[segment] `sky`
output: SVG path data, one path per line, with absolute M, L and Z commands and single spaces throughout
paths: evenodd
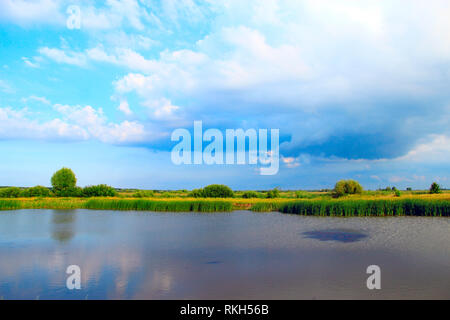
M 387 187 L 427 189 L 434 180 L 446 188 L 450 186 L 450 6 L 449 0 L 339 0 L 226 0 L 222 1 L 174 0 L 155 1 L 137 0 L 78 1 L 74 0 L 1 0 L 0 5 L 0 185 L 17 186 L 49 185 L 52 173 L 63 166 L 73 168 L 80 186 L 104 183 L 120 188 L 191 189 L 214 183 L 226 184 L 235 189 L 313 189 L 332 188 L 338 179 L 357 179 L 367 190 Z M 256 165 L 176 165 L 171 162 L 171 133 L 178 128 L 192 129 L 194 121 L 202 121 L 205 128 L 230 129 L 280 129 L 280 167 L 277 175 L 263 176 Z M 72 5 L 79 9 L 79 20 L 73 20 Z

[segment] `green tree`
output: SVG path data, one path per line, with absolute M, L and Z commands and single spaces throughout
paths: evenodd
M 62 168 L 53 174 L 51 181 L 52 186 L 54 192 L 56 196 L 80 196 L 80 191 L 76 186 L 76 179 L 75 175 L 71 169 L 67 168 Z
M 212 185 L 206 186 L 203 190 L 203 197 L 212 198 L 229 198 L 234 196 L 234 195 L 233 191 L 229 187 L 225 185 L 214 184 Z
M 441 189 L 440 185 L 435 182 L 434 181 L 430 187 L 429 192 L 432 194 L 437 194 L 442 192 Z
M 362 186 L 357 181 L 353 180 L 341 180 L 337 182 L 333 191 L 333 195 L 336 197 L 339 197 L 350 194 L 361 194 L 363 190 Z

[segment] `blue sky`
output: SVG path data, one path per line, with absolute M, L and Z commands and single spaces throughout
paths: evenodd
M 423 1 L 380 0 L 342 1 L 325 0 L 205 1 L 183 0 L 148 1 L 140 0 L 77 1 L 53 0 L 3 0 L 0 6 L 0 185 L 49 185 L 51 173 L 63 166 L 70 166 L 77 174 L 79 185 L 107 183 L 117 187 L 134 187 L 156 189 L 190 189 L 213 183 L 225 183 L 236 189 L 299 188 L 310 189 L 331 188 L 339 178 L 357 178 L 368 190 L 388 186 L 426 188 L 435 180 L 445 187 L 449 187 L 450 131 L 450 5 L 447 0 Z M 232 166 L 174 166 L 170 159 L 170 133 L 177 128 L 191 128 L 194 120 L 202 120 L 206 128 L 280 128 L 280 170 L 276 176 L 261 176 L 254 165 Z M 69 5 L 79 5 L 81 16 L 81 29 L 68 29 Z

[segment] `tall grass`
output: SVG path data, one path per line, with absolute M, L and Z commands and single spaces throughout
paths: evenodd
M 0 210 L 16 210 L 21 208 L 21 204 L 19 201 L 15 200 L 4 200 L 0 199 Z
M 108 210 L 125 210 L 148 211 L 177 212 L 224 212 L 232 210 L 232 203 L 225 201 L 169 201 L 147 200 L 117 200 L 93 199 L 86 202 L 83 207 L 87 209 Z
M 340 216 L 344 217 L 361 216 L 419 216 L 446 217 L 450 216 L 450 201 L 446 201 L 411 199 L 404 199 L 402 200 L 349 200 L 335 201 L 331 200 L 311 201 L 301 201 L 279 204 L 276 209 L 283 213 L 289 213 L 303 215 L 326 216 Z

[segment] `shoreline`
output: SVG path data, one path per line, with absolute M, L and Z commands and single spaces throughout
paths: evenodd
M 91 198 L 21 198 L 0 199 L 0 210 L 43 209 L 59 209 L 63 210 L 74 209 L 79 209 L 131 211 L 180 212 L 230 212 L 238 210 L 249 210 L 255 212 L 272 212 L 277 211 L 283 213 L 313 216 L 340 216 L 344 217 L 361 216 L 417 216 L 450 217 L 450 198 L 447 193 L 438 197 L 425 195 L 421 197 L 415 196 L 398 198 L 380 197 L 369 198 L 355 197 L 349 197 L 337 199 L 318 198 L 314 199 L 288 199 L 284 198 L 272 199 L 258 199 L 226 198 L 222 199 L 212 198 L 140 198 L 142 199 L 117 197 Z

